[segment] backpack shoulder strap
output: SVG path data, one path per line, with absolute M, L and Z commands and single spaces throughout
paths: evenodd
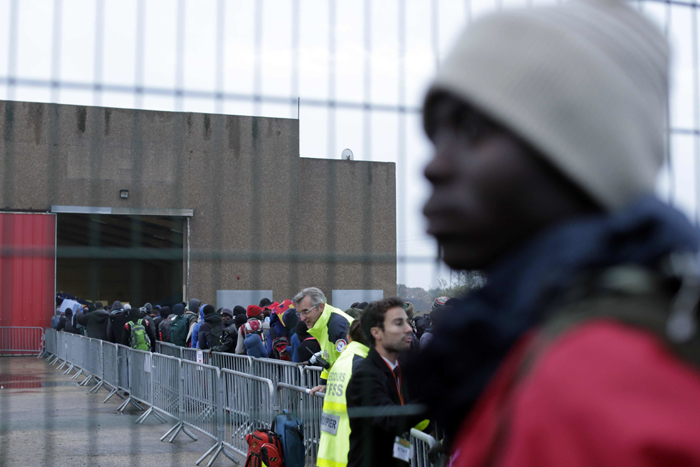
M 593 320 L 608 319 L 651 333 L 663 341 L 675 355 L 700 370 L 700 337 L 697 332 L 691 339 L 684 342 L 678 342 L 669 338 L 667 331 L 667 322 L 672 309 L 676 291 L 670 285 L 668 279 L 651 270 L 633 266 L 621 266 L 604 270 L 597 279 L 602 288 L 581 299 L 573 301 L 553 311 L 544 322 L 538 334 L 535 354 L 540 354 L 542 350 L 563 334 L 577 326 Z

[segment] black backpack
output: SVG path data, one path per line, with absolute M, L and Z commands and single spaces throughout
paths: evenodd
M 423 316 L 418 316 L 414 318 L 415 327 L 417 336 L 420 339 L 427 329 L 430 327 L 431 323 L 429 316 L 425 315 L 421 315 Z
M 272 343 L 272 348 L 273 358 L 276 359 L 288 361 L 291 361 L 291 355 L 289 355 L 290 346 L 289 341 L 285 336 L 275 337 Z

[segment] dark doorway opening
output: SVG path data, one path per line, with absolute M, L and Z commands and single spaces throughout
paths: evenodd
M 98 215 L 89 214 L 57 214 L 57 225 L 56 291 L 65 293 L 91 301 L 101 301 L 105 304 L 118 300 L 138 307 L 149 301 L 152 305 L 170 305 L 182 301 L 183 291 L 183 252 L 185 219 L 179 217 Z

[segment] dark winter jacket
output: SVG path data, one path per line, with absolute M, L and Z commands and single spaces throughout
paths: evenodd
M 697 252 L 699 233 L 683 215 L 653 197 L 642 197 L 623 210 L 575 219 L 550 228 L 507 257 L 488 274 L 489 284 L 465 298 L 446 326 L 438 326 L 432 341 L 405 372 L 421 402 L 427 404 L 451 442 L 469 416 L 488 409 L 483 402 L 495 402 L 490 408 L 503 407 L 484 389 L 497 387 L 496 375 L 506 370 L 506 362 L 520 363 L 511 358 L 519 343 L 534 332 L 568 300 L 570 295 L 584 286 L 594 286 L 596 273 L 617 266 L 657 269 L 671 252 Z M 507 439 L 501 439 L 502 446 L 527 439 L 537 451 L 541 465 L 552 465 L 543 459 L 567 459 L 567 465 L 579 465 L 571 459 L 588 459 L 589 463 L 609 465 L 602 460 L 611 454 L 605 447 L 628 445 L 633 436 L 628 430 L 635 426 L 640 428 L 638 440 L 646 444 L 634 446 L 636 456 L 653 446 L 654 453 L 665 452 L 672 437 L 661 426 L 680 427 L 683 420 L 669 416 L 679 411 L 673 405 L 684 402 L 673 387 L 668 387 L 665 381 L 673 381 L 668 372 L 677 365 L 670 354 L 663 358 L 647 353 L 648 365 L 639 374 L 639 363 L 615 346 L 628 331 L 622 326 L 623 332 L 617 334 L 598 329 L 585 345 L 560 337 L 560 347 L 569 349 L 554 357 L 545 352 L 541 357 L 544 367 L 531 363 L 533 374 L 521 380 L 530 384 L 517 387 L 518 393 L 529 392 L 528 400 L 510 399 L 508 405 L 518 425 L 509 422 Z M 651 425 L 642 424 L 645 407 L 665 405 Z M 632 465 L 644 462 L 641 457 L 612 456 L 616 465 Z M 582 449 L 579 453 L 554 457 L 555 446 Z M 589 373 L 598 386 L 583 394 L 579 388 Z M 548 399 L 538 412 L 520 404 Z M 503 414 L 495 410 L 486 421 L 492 428 Z M 648 381 L 653 381 L 656 396 L 651 397 L 642 389 Z M 700 458 L 685 457 L 679 453 L 675 459 L 683 459 L 688 465 L 700 462 Z M 546 429 L 552 436 L 548 442 L 543 436 L 539 429 Z M 696 384 L 695 405 L 700 398 L 700 384 Z M 598 394 L 606 391 L 607 402 L 601 403 Z M 455 349 L 468 358 L 455 358 Z M 516 416 L 521 406 L 528 415 Z M 662 348 L 661 341 L 654 341 L 657 348 Z M 534 465 L 524 460 L 518 465 Z
M 112 305 L 109 317 L 108 333 L 110 342 L 122 345 L 124 336 L 124 326 L 129 321 L 127 311 L 123 309 L 123 304 L 119 301 L 115 301 Z
M 304 362 L 308 361 L 313 355 L 321 350 L 321 348 L 316 338 L 312 336 L 310 336 L 300 342 L 300 343 L 296 350 L 298 362 Z
M 211 349 L 214 352 L 235 353 L 235 349 L 238 337 L 237 330 L 234 323 L 232 323 L 224 329 L 221 336 L 221 340 L 219 345 L 212 346 Z
M 67 309 L 65 314 L 59 321 L 57 328 L 58 331 L 62 331 L 75 334 L 79 334 L 78 330 L 73 323 L 73 315 L 68 313 L 71 311 Z
M 267 337 L 267 351 L 269 356 L 272 357 L 273 353 L 273 343 L 276 337 L 286 337 L 290 342 L 292 337 L 296 332 L 296 327 L 299 320 L 295 309 L 291 308 L 283 313 L 281 317 L 276 313 L 272 313 L 270 320 L 270 328 Z
M 156 341 L 154 328 L 153 324 L 149 320 L 145 319 L 139 310 L 135 308 L 129 310 L 127 321 L 124 326 L 123 339 L 122 344 L 130 348 L 131 342 L 130 343 L 131 335 L 131 327 L 129 323 L 137 323 L 141 319 L 151 342 L 151 351 L 155 353 L 155 343 Z
M 384 409 L 397 407 L 411 402 L 410 395 L 403 377 L 400 377 L 400 394 L 393 372 L 373 346 L 366 357 L 353 366 L 353 373 L 347 388 L 347 404 L 351 430 L 348 460 L 348 467 L 374 466 L 381 467 L 406 466 L 410 465 L 393 457 L 393 446 L 397 435 L 410 441 L 410 429 L 426 418 L 420 415 L 402 416 L 387 415 Z M 353 408 L 373 407 L 373 417 L 353 418 Z M 400 372 L 400 365 L 395 371 Z
M 103 340 L 109 340 L 108 331 L 109 313 L 102 309 L 96 310 L 89 313 L 83 313 L 77 316 L 76 317 L 77 322 L 85 327 L 87 337 Z
M 224 328 L 222 322 L 222 318 L 219 313 L 213 312 L 215 313 L 210 313 L 204 316 L 204 321 L 200 326 L 198 332 L 198 348 L 203 349 L 209 349 L 216 346 L 220 346 L 222 335 Z

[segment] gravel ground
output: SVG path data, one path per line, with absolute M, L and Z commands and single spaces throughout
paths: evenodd
M 197 459 L 214 443 L 209 437 L 195 433 L 199 441 L 195 442 L 182 433 L 172 444 L 158 440 L 173 424 L 161 424 L 152 415 L 141 426 L 134 423 L 142 413 L 133 407 L 126 408 L 123 415 L 116 411 L 122 400 L 115 396 L 103 405 L 108 392 L 101 388 L 97 394 L 86 394 L 92 385 L 82 387 L 42 360 L 31 357 L 0 357 L 0 466 L 144 466 L 194 466 Z M 213 466 L 230 466 L 234 463 L 221 454 Z

